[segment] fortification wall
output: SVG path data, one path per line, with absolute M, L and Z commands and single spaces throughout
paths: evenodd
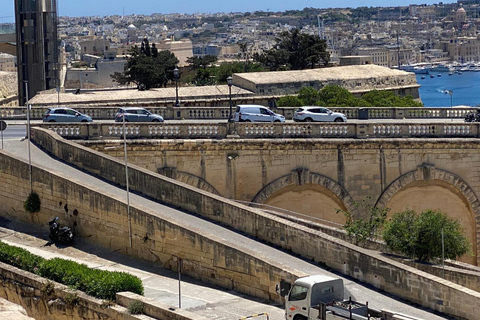
M 0 151 L 0 216 L 45 226 L 51 218 L 57 216 L 66 224 L 74 228 L 75 234 L 97 245 L 142 259 L 155 262 L 168 269 L 177 269 L 177 258 L 182 258 L 182 270 L 184 274 L 206 282 L 264 299 L 280 301 L 274 286 L 282 280 L 293 282 L 297 277 L 306 275 L 295 271 L 285 271 L 280 263 L 264 256 L 258 256 L 251 252 L 244 252 L 238 247 L 230 245 L 221 238 L 214 235 L 199 234 L 182 225 L 177 221 L 164 220 L 155 212 L 130 206 L 132 247 L 129 243 L 129 221 L 125 199 L 117 199 L 103 194 L 101 190 L 91 186 L 83 186 L 81 182 L 71 177 L 57 176 L 53 171 L 32 167 L 33 190 L 39 194 L 41 201 L 41 211 L 32 215 L 24 211 L 23 204 L 28 195 L 30 189 L 28 164 Z
M 301 255 L 309 260 L 318 262 L 340 272 L 370 284 L 379 289 L 417 304 L 442 312 L 460 319 L 475 319 L 480 309 L 480 293 L 457 285 L 445 280 L 400 264 L 381 255 L 352 245 L 324 234 L 245 206 L 240 205 L 225 199 L 164 177 L 135 166 L 130 166 L 130 188 L 172 206 L 201 215 L 212 220 Z M 33 130 L 33 140 L 57 157 L 115 183 L 122 184 L 125 180 L 125 171 L 123 162 L 68 141 L 63 140 L 57 134 L 38 128 Z M 293 274 L 259 263 L 271 272 L 267 274 L 261 272 L 260 283 L 262 289 L 258 290 L 258 284 L 253 283 L 254 287 L 247 287 L 253 279 L 258 282 L 258 278 L 240 279 L 234 287 L 239 291 L 262 297 L 267 289 L 271 299 L 278 299 L 274 292 L 275 280 L 292 278 Z M 219 266 L 215 257 L 223 257 L 223 250 L 203 252 L 215 266 Z M 135 230 L 140 227 L 142 238 L 148 229 L 142 228 L 146 222 L 142 214 L 135 212 L 137 216 Z M 191 238 L 185 240 L 187 247 L 193 246 L 197 249 L 202 240 L 196 235 L 191 234 Z M 241 271 L 248 271 L 252 264 L 219 265 Z M 140 249 L 133 251 L 126 249 L 129 253 L 138 255 L 143 258 L 151 257 L 150 253 Z M 232 257 L 242 257 L 242 252 L 230 251 Z M 217 278 L 205 277 L 205 281 L 215 282 Z M 231 288 L 231 283 L 219 281 L 217 282 Z M 45 187 L 55 188 L 55 184 L 49 183 Z M 159 255 L 167 260 L 172 257 L 168 255 Z M 117 225 L 117 220 L 111 220 L 110 225 Z M 125 225 L 119 225 L 118 230 L 125 230 Z M 125 239 L 115 245 L 125 245 Z M 177 245 L 178 240 L 168 244 Z M 5 190 L 11 197 L 11 190 Z M 64 187 L 58 191 L 66 192 Z M 146 245 L 140 242 L 140 248 Z M 240 285 L 246 279 L 245 285 Z M 163 224 L 159 229 L 164 230 Z

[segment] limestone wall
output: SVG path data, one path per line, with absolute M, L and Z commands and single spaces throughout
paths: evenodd
M 177 182 L 132 165 L 130 188 L 175 207 L 198 214 L 251 235 L 259 239 L 299 254 L 310 260 L 318 262 L 340 272 L 370 284 L 380 289 L 417 304 L 442 312 L 460 319 L 476 319 L 480 309 L 480 293 L 468 289 L 388 259 L 379 254 L 375 254 L 324 234 L 307 228 L 235 203 Z M 43 129 L 33 129 L 33 140 L 54 154 L 54 155 L 83 169 L 94 173 L 104 178 L 120 184 L 125 180 L 125 171 L 123 162 L 61 139 L 55 134 Z M 261 291 L 239 285 L 236 290 L 264 297 Z M 148 258 L 150 253 L 140 250 L 132 253 Z M 198 247 L 199 242 L 190 240 L 185 244 Z M 142 227 L 145 223 L 143 219 L 134 220 Z M 299 179 L 306 176 L 300 173 L 295 176 Z M 273 279 L 265 286 L 273 285 Z M 203 280 L 216 281 L 210 277 Z M 212 257 L 212 252 L 208 251 L 208 257 Z M 269 287 L 269 292 L 273 293 L 274 289 Z M 279 156 L 278 161 L 284 161 Z M 223 250 L 218 252 L 222 256 Z M 279 274 L 275 271 L 272 275 Z M 241 255 L 240 251 L 235 253 Z
M 13 72 L 0 72 L 0 106 L 13 106 L 18 104 L 17 97 L 18 93 L 17 80 L 17 74 Z
M 480 206 L 477 195 L 480 195 L 480 178 L 473 174 L 480 162 L 478 139 L 346 139 L 262 139 L 178 140 L 174 143 L 156 141 L 152 143 L 144 140 L 130 140 L 128 146 L 129 161 L 154 172 L 161 172 L 168 176 L 197 187 L 206 185 L 220 195 L 226 198 L 267 204 L 342 224 L 341 215 L 337 214 L 335 209 L 351 208 L 352 201 L 361 201 L 366 197 L 372 197 L 372 202 L 391 208 L 391 214 L 410 208 L 419 212 L 428 209 L 439 209 L 460 222 L 472 247 L 473 255 L 465 255 L 462 261 L 478 265 L 480 261 Z M 115 142 L 89 141 L 81 143 L 118 158 L 123 159 L 123 149 L 105 148 Z M 373 130 L 365 130 L 373 135 Z
M 292 281 L 303 274 L 295 271 L 285 271 L 280 263 L 267 257 L 257 256 L 251 252 L 244 252 L 237 247 L 225 243 L 224 239 L 211 235 L 198 234 L 174 221 L 164 220 L 154 212 L 130 206 L 132 229 L 132 247 L 129 246 L 129 238 L 127 209 L 124 197 L 119 200 L 102 194 L 101 190 L 92 189 L 82 186 L 81 182 L 71 177 L 56 176 L 53 172 L 34 167 L 32 171 L 33 189 L 39 194 L 41 201 L 41 212 L 33 214 L 26 213 L 23 209 L 23 202 L 27 198 L 29 190 L 28 164 L 0 152 L 0 215 L 29 223 L 35 223 L 46 227 L 47 223 L 52 217 L 57 216 L 67 225 L 73 227 L 75 234 L 103 247 L 128 254 L 141 259 L 155 262 L 168 269 L 176 269 L 178 257 L 182 259 L 182 271 L 191 277 L 226 288 L 231 289 L 264 299 L 280 301 L 280 297 L 275 293 L 275 285 L 282 280 Z
M 72 291 L 66 286 L 53 282 L 49 282 L 45 279 L 0 262 L 0 297 L 4 298 L 19 305 L 23 306 L 29 316 L 37 320 L 79 320 L 98 319 L 121 320 L 133 320 L 137 319 L 148 320 L 153 320 L 154 318 L 143 316 L 136 316 L 128 314 L 127 308 L 116 305 L 112 307 L 106 307 L 102 306 L 103 301 L 98 299 L 93 298 L 79 291 Z

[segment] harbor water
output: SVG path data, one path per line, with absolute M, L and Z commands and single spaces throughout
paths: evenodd
M 425 107 L 440 107 L 463 106 L 468 106 L 475 107 L 480 106 L 480 72 L 468 71 L 460 73 L 454 73 L 449 76 L 449 72 L 432 72 L 431 70 L 430 74 L 416 74 L 417 82 L 421 86 L 419 90 L 420 97 Z

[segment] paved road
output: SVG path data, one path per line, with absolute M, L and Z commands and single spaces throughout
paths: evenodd
M 23 229 L 12 222 L 4 222 L 3 226 L 8 227 L 0 235 L 3 239 L 22 245 L 36 253 L 46 256 L 63 256 L 71 257 L 100 268 L 116 270 L 125 270 L 140 276 L 146 288 L 145 295 L 172 305 L 178 306 L 178 283 L 175 275 L 147 262 L 142 262 L 95 247 L 88 243 L 86 239 L 79 239 L 73 248 L 44 247 L 47 239 L 46 231 L 28 231 L 31 227 Z M 166 219 L 175 219 L 187 228 L 211 235 L 227 245 L 232 244 L 254 251 L 267 260 L 281 261 L 285 266 L 310 274 L 335 275 L 311 263 L 265 245 L 254 240 L 223 228 L 218 225 L 131 193 L 130 198 L 131 207 L 146 208 L 153 210 Z M 284 313 L 281 307 L 253 299 L 238 293 L 219 290 L 182 277 L 185 281 L 182 285 L 182 307 L 189 310 L 212 319 L 229 320 L 263 312 L 267 312 L 272 320 L 284 320 Z M 449 319 L 410 305 L 345 278 L 345 295 L 361 302 L 368 300 L 370 306 L 379 309 L 383 308 L 406 314 L 427 320 Z M 85 186 L 111 196 L 126 195 L 125 191 L 92 176 L 53 159 L 32 145 L 32 160 L 34 165 L 41 167 L 56 168 L 58 175 L 81 182 Z M 4 151 L 17 156 L 27 161 L 27 140 L 10 139 L 6 141 Z M 14 232 L 8 229 L 19 230 Z

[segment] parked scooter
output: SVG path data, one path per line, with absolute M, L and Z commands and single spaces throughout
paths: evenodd
M 480 122 L 480 110 L 476 110 L 478 111 L 476 112 L 471 111 L 466 113 L 464 120 L 464 122 Z
M 73 244 L 73 233 L 69 227 L 60 227 L 60 225 L 58 221 L 60 217 L 55 217 L 54 219 L 49 222 L 48 221 L 50 232 L 49 237 L 53 243 L 61 243 L 69 245 Z

